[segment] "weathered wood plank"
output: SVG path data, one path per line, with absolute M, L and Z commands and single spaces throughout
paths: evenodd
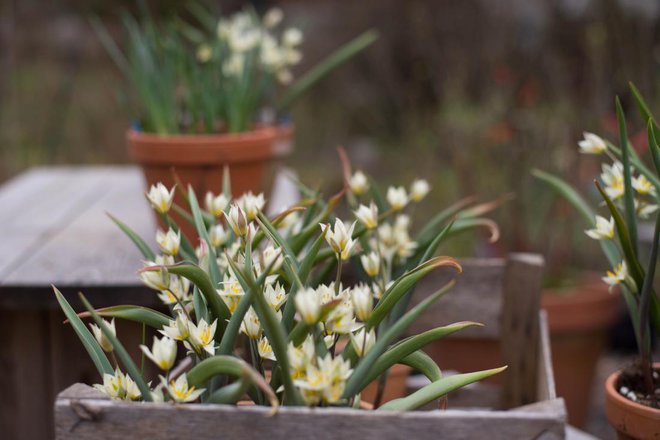
M 507 260 L 505 271 L 503 287 L 503 304 L 501 316 L 501 344 L 503 359 L 508 367 L 503 396 L 505 407 L 514 407 L 532 403 L 538 400 L 537 395 L 539 376 L 539 323 L 540 295 L 544 262 L 543 257 L 535 254 L 511 254 Z
M 173 440 L 194 438 L 200 440 L 223 438 L 240 440 L 268 438 L 274 440 L 289 440 L 293 438 L 335 439 L 345 437 L 380 440 L 411 438 L 421 440 L 442 438 L 455 439 L 495 438 L 500 439 L 564 439 L 564 424 L 561 415 L 551 411 L 530 412 L 526 411 L 468 411 L 388 412 L 364 411 L 340 408 L 281 408 L 275 416 L 269 416 L 269 409 L 262 407 L 240 407 L 217 405 L 134 404 L 91 398 L 88 391 L 79 387 L 67 390 L 55 404 L 57 440 L 125 440 L 149 438 Z
M 80 184 L 88 186 L 83 206 L 77 205 L 75 215 L 64 228 L 52 232 L 51 238 L 40 246 L 17 267 L 3 277 L 2 284 L 6 286 L 42 286 L 51 284 L 81 287 L 99 285 L 139 285 L 135 273 L 140 267 L 141 255 L 135 247 L 111 221 L 104 212 L 108 210 L 131 226 L 149 242 L 153 242 L 155 226 L 141 190 L 142 178 L 135 168 L 102 168 L 78 180 Z

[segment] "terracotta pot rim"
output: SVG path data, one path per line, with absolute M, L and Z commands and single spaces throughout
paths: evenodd
M 207 143 L 215 144 L 219 142 L 236 142 L 247 141 L 252 142 L 258 139 L 268 139 L 278 132 L 290 132 L 292 128 L 290 125 L 263 125 L 243 132 L 233 133 L 188 134 L 161 134 L 137 130 L 133 128 L 129 128 L 126 132 L 127 139 L 132 140 L 157 142 L 165 144 L 177 143 L 181 142 L 202 144 Z
M 608 400 L 617 407 L 624 408 L 628 412 L 647 418 L 656 418 L 660 423 L 660 409 L 657 409 L 634 402 L 621 395 L 616 388 L 615 384 L 622 371 L 623 370 L 617 370 L 609 375 L 605 383 L 605 388 L 607 400 Z M 656 369 L 660 368 L 660 363 L 654 363 L 654 368 Z
M 608 292 L 606 288 L 596 289 L 588 285 L 583 288 L 575 288 L 575 293 L 571 295 L 556 295 L 549 289 L 544 289 L 542 293 L 541 307 L 548 312 L 549 325 L 551 332 L 560 331 L 575 331 L 602 330 L 608 328 L 617 318 L 621 302 L 621 296 L 618 291 Z

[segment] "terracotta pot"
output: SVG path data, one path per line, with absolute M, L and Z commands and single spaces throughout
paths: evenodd
M 605 408 L 607 417 L 610 424 L 617 432 L 618 438 L 622 440 L 635 439 L 660 439 L 660 410 L 648 407 L 634 402 L 620 395 L 617 389 L 617 383 L 621 371 L 617 371 L 608 377 L 605 384 Z M 653 365 L 656 369 L 660 368 L 660 362 Z
M 618 292 L 609 293 L 606 285 L 596 275 L 585 275 L 578 286 L 567 289 L 544 289 L 542 297 L 542 308 L 547 311 L 550 334 L 553 365 L 557 394 L 565 399 L 570 424 L 577 427 L 583 427 L 588 415 L 596 366 L 606 344 L 609 329 L 617 319 L 621 306 L 621 298 Z
M 406 382 L 411 370 L 410 366 L 399 364 L 395 364 L 389 371 L 385 385 L 381 401 L 380 404 L 399 398 L 405 397 L 407 393 L 407 389 Z M 378 380 L 375 380 L 366 387 L 361 394 L 361 400 L 371 403 L 375 402 L 378 384 Z
M 208 190 L 218 194 L 222 188 L 224 166 L 228 166 L 230 171 L 232 193 L 237 196 L 249 191 L 257 193 L 263 191 L 268 164 L 292 152 L 292 128 L 281 126 L 262 126 L 248 132 L 232 134 L 192 135 L 160 135 L 129 130 L 127 136 L 129 152 L 132 158 L 141 165 L 148 186 L 161 182 L 169 188 L 175 184 L 174 170 L 185 186 L 191 185 L 201 200 Z M 183 228 L 187 235 L 196 236 L 192 227 L 173 213 L 173 217 Z M 186 205 L 177 193 L 176 202 L 181 205 Z

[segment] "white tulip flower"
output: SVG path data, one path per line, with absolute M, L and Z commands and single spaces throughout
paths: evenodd
M 609 222 L 606 218 L 596 215 L 595 220 L 595 228 L 584 231 L 588 236 L 596 240 L 608 240 L 614 238 L 614 220 L 611 216 Z
M 158 212 L 164 214 L 170 210 L 172 203 L 174 195 L 175 188 L 173 187 L 169 192 L 167 189 L 161 182 L 151 186 L 149 192 L 145 194 L 147 198 L 152 207 Z
M 606 276 L 601 279 L 610 286 L 610 288 L 625 281 L 628 275 L 627 267 L 625 261 L 623 261 L 612 270 L 614 271 L 607 271 Z
M 190 333 L 188 340 L 190 342 L 189 347 L 199 354 L 203 350 L 212 355 L 215 355 L 214 338 L 217 325 L 217 319 L 210 325 L 202 318 L 196 326 L 192 321 L 188 322 L 189 333 Z
M 189 321 L 187 317 L 184 313 L 179 313 L 175 320 L 170 320 L 168 324 L 158 331 L 163 335 L 169 338 L 179 341 L 184 341 L 190 337 L 190 325 Z
M 105 352 L 109 353 L 113 351 L 113 347 L 110 341 L 102 331 L 100 327 L 95 324 L 90 324 L 90 327 L 95 338 L 101 347 Z M 115 319 L 114 321 L 114 317 L 111 321 L 104 321 L 104 322 L 112 334 L 116 337 Z
M 276 358 L 273 351 L 272 347 L 265 336 L 259 340 L 257 345 L 258 349 L 259 356 L 264 359 L 268 359 L 276 362 Z
M 355 330 L 361 326 L 356 323 L 352 304 L 349 302 L 342 302 L 333 309 L 332 310 L 325 321 L 326 330 L 331 333 L 340 334 L 347 334 Z
M 646 219 L 652 214 L 657 211 L 659 206 L 656 204 L 649 204 L 645 202 L 638 200 L 634 200 L 634 204 L 637 215 L 642 219 Z
M 346 360 L 341 356 L 338 356 L 334 358 L 328 353 L 324 358 L 318 360 L 319 370 L 327 377 L 329 382 L 323 390 L 323 400 L 327 403 L 333 403 L 339 401 L 342 397 L 345 387 L 346 381 L 352 372 L 350 361 Z
M 427 195 L 430 190 L 430 186 L 426 180 L 421 179 L 417 179 L 412 182 L 410 193 L 410 199 L 414 202 L 420 202 Z
M 222 224 L 218 224 L 211 226 L 208 232 L 209 236 L 209 240 L 214 248 L 217 248 L 227 243 L 230 237 L 229 232 L 224 228 Z
M 380 268 L 380 258 L 377 253 L 372 251 L 368 254 L 362 255 L 360 258 L 361 263 L 363 268 L 369 277 L 375 277 L 379 274 Z
M 273 7 L 267 11 L 264 15 L 262 19 L 263 23 L 266 28 L 271 29 L 279 25 L 283 19 L 284 15 L 281 9 L 276 7 Z
M 366 322 L 372 314 L 373 304 L 373 295 L 368 285 L 363 284 L 359 284 L 353 288 L 351 292 L 352 303 L 355 314 L 359 320 Z
M 270 307 L 276 311 L 279 310 L 286 300 L 287 296 L 285 290 L 279 282 L 274 286 L 270 284 L 265 286 L 264 292 L 264 296 Z
M 624 188 L 623 163 L 616 161 L 613 165 L 603 164 L 601 178 L 605 186 L 604 190 L 608 196 L 613 200 L 615 200 L 623 196 L 625 190 Z
M 325 237 L 326 240 L 331 247 L 340 257 L 343 262 L 349 259 L 356 247 L 357 241 L 352 238 L 352 236 L 355 226 L 355 222 L 347 229 L 342 221 L 337 217 L 333 230 L 328 224 L 322 224 L 320 225 L 323 231 L 327 231 Z
M 355 333 L 350 335 L 350 339 L 353 347 L 356 353 L 360 357 L 362 357 L 368 353 L 372 349 L 375 344 L 376 340 L 376 335 L 373 329 L 367 332 L 364 327 Z
M 387 191 L 386 198 L 391 207 L 396 211 L 403 209 L 407 205 L 409 200 L 405 188 L 400 186 L 401 187 L 389 187 Z
M 306 288 L 299 291 L 295 294 L 294 302 L 297 310 L 302 320 L 309 325 L 315 324 L 319 319 L 321 311 L 321 305 L 320 296 L 313 288 Z
M 231 206 L 228 214 L 226 213 L 224 214 L 227 221 L 229 225 L 232 229 L 234 233 L 237 237 L 243 237 L 247 235 L 249 231 L 248 222 L 245 211 L 238 205 L 235 204 Z
M 169 305 L 183 303 L 190 301 L 190 281 L 183 277 L 171 276 L 169 288 L 160 292 L 158 296 L 164 304 Z
M 272 245 L 268 245 L 262 252 L 262 265 L 264 270 L 271 266 L 270 272 L 268 273 L 272 274 L 276 273 L 281 267 L 283 263 L 284 259 L 283 252 L 281 248 L 276 248 Z
M 233 53 L 229 58 L 222 66 L 223 72 L 226 77 L 239 77 L 243 74 L 244 64 L 244 56 L 240 53 Z
M 94 384 L 93 387 L 113 399 L 134 401 L 139 399 L 142 396 L 136 383 L 131 379 L 129 375 L 122 373 L 118 368 L 114 370 L 114 374 L 105 373 L 103 376 L 103 384 Z
M 265 204 L 265 199 L 263 193 L 255 195 L 250 191 L 237 200 L 236 204 L 242 208 L 245 213 L 248 220 L 252 221 L 263 208 Z
M 607 150 L 607 146 L 602 138 L 592 133 L 586 132 L 583 133 L 584 139 L 578 142 L 579 149 L 580 153 L 589 154 L 599 154 L 603 153 Z
M 640 174 L 638 177 L 632 177 L 631 182 L 633 187 L 639 195 L 647 195 L 656 196 L 656 189 L 653 185 L 645 176 Z
M 188 403 L 196 400 L 205 392 L 205 388 L 196 389 L 194 386 L 189 386 L 186 373 L 179 376 L 176 380 L 172 380 L 169 384 L 165 384 L 165 379 L 161 377 L 162 382 L 166 387 L 168 393 L 175 402 L 180 403 Z
M 167 255 L 171 255 L 174 256 L 178 254 L 180 248 L 181 234 L 180 230 L 176 232 L 171 228 L 169 228 L 166 234 L 162 230 L 158 230 L 156 236 L 156 241 L 161 251 Z
M 169 371 L 173 366 L 176 359 L 177 351 L 177 344 L 175 340 L 165 336 L 160 339 L 154 336 L 152 348 L 151 351 L 146 345 L 140 345 L 141 351 L 163 371 Z
M 301 345 L 297 347 L 291 342 L 288 347 L 287 357 L 288 357 L 292 371 L 292 377 L 295 379 L 303 376 L 308 365 L 314 357 L 315 353 L 315 343 L 312 335 L 307 335 L 307 336 Z
M 285 46 L 289 47 L 293 47 L 297 46 L 301 44 L 303 40 L 303 34 L 299 29 L 295 28 L 289 28 L 284 31 L 282 37 L 282 41 Z
M 365 193 L 369 186 L 368 180 L 365 174 L 361 171 L 357 171 L 356 173 L 352 175 L 349 181 L 349 185 L 352 192 L 357 195 L 361 195 Z
M 262 328 L 258 317 L 256 313 L 252 307 L 246 312 L 240 327 L 240 331 L 248 336 L 251 340 L 256 340 L 260 338 L 262 332 Z
M 221 216 L 224 212 L 229 204 L 228 198 L 222 193 L 216 196 L 212 192 L 208 191 L 205 196 L 205 204 L 206 210 L 216 217 Z
M 363 205 L 361 204 L 358 208 L 354 213 L 357 219 L 362 222 L 367 229 L 375 229 L 378 225 L 378 208 L 375 203 L 371 202 L 369 206 Z

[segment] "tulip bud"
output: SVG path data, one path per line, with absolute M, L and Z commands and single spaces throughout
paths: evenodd
M 224 211 L 227 207 L 229 201 L 225 195 L 223 194 L 216 196 L 210 191 L 205 194 L 205 202 L 206 210 L 212 214 L 213 216 L 218 217 L 223 214 Z
M 376 205 L 372 202 L 369 207 L 364 205 L 360 205 L 354 213 L 358 220 L 362 222 L 367 229 L 375 229 L 378 225 L 378 209 Z
M 142 352 L 160 368 L 164 371 L 169 371 L 172 367 L 176 359 L 177 349 L 177 345 L 175 340 L 165 336 L 159 340 L 156 336 L 154 338 L 151 351 L 146 345 L 139 345 Z
M 90 327 L 94 336 L 101 347 L 105 352 L 109 353 L 113 351 L 113 347 L 110 341 L 103 332 L 100 327 L 95 324 L 90 324 Z M 112 334 L 116 336 L 116 331 L 114 318 L 110 321 L 104 321 L 106 325 L 110 330 Z
M 360 256 L 360 259 L 363 267 L 368 276 L 373 278 L 379 274 L 380 268 L 380 259 L 379 255 L 375 252 L 370 252 L 369 254 Z
M 386 197 L 388 202 L 393 209 L 397 211 L 402 209 L 406 206 L 408 202 L 408 197 L 405 188 L 401 187 L 389 187 L 387 191 Z
M 158 212 L 163 214 L 168 212 L 171 206 L 174 194 L 174 186 L 169 192 L 163 184 L 159 182 L 157 185 L 152 185 L 149 191 L 146 196 L 152 207 Z
M 417 202 L 421 201 L 428 193 L 430 189 L 430 187 L 427 181 L 422 179 L 416 179 L 411 186 L 410 193 L 410 197 L 412 201 Z
M 368 188 L 368 181 L 365 175 L 361 171 L 357 171 L 349 180 L 349 185 L 353 193 L 357 195 L 361 195 L 365 193 Z
M 174 256 L 178 254 L 180 246 L 181 235 L 180 231 L 176 232 L 171 228 L 165 233 L 158 229 L 156 236 L 156 241 L 159 246 L 160 250 L 165 254 Z
M 364 322 L 368 320 L 372 313 L 373 305 L 373 298 L 372 293 L 369 287 L 363 284 L 361 284 L 353 288 L 352 293 L 352 300 L 355 316 L 359 319 Z
M 321 307 L 320 297 L 314 289 L 310 288 L 306 288 L 306 289 L 299 291 L 295 296 L 294 300 L 296 308 L 302 319 L 306 324 L 311 325 L 316 323 L 320 317 Z
M 243 209 L 236 205 L 232 205 L 230 209 L 229 214 L 225 213 L 225 216 L 228 222 L 234 233 L 238 237 L 242 237 L 247 235 L 248 231 L 248 223 L 246 215 Z

